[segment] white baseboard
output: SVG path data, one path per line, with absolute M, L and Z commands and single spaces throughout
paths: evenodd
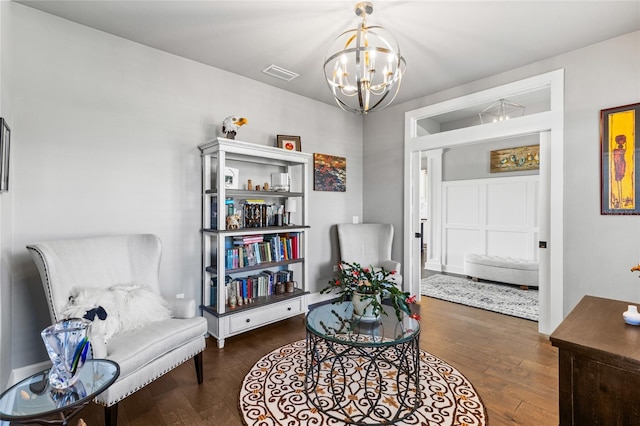
M 465 275 L 465 273 L 464 268 L 456 265 L 448 265 L 444 267 L 442 272 L 443 272 L 460 275 Z
M 8 382 L 8 387 L 10 387 L 24 379 L 30 376 L 38 373 L 42 371 L 51 367 L 51 361 L 44 361 L 39 363 L 29 365 L 17 368 L 12 370 Z
M 337 296 L 338 295 L 332 293 L 326 294 L 321 294 L 318 292 L 314 293 L 311 293 L 307 295 L 307 299 L 308 305 L 313 305 L 319 303 L 325 302 L 336 298 Z
M 431 270 L 429 271 L 442 272 L 443 270 L 443 265 L 439 262 L 426 262 L 424 266 L 424 269 Z

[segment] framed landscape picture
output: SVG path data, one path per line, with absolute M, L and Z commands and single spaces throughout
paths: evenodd
M 601 110 L 600 124 L 601 168 L 600 190 L 601 194 L 601 215 L 640 215 L 640 193 L 638 189 L 637 174 L 640 164 L 639 146 L 636 138 L 640 125 L 640 103 Z

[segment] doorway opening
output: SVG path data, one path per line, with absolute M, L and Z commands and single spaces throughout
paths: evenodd
M 472 145 L 491 140 L 498 140 L 537 133 L 542 135 L 540 139 L 540 190 L 539 247 L 539 266 L 540 313 L 539 332 L 549 334 L 563 319 L 563 221 L 562 193 L 563 189 L 563 69 L 490 89 L 406 113 L 405 128 L 405 207 L 404 260 L 408 290 L 413 294 L 420 294 L 420 240 L 413 236 L 420 236 L 419 187 L 418 180 L 422 161 L 426 161 L 429 172 L 428 183 L 431 203 L 427 207 L 428 212 L 426 237 L 427 251 L 427 262 L 442 267 L 443 262 L 442 241 L 442 158 L 444 150 L 451 147 Z M 487 124 L 476 123 L 477 112 L 490 102 L 507 97 L 524 105 L 533 105 L 523 117 Z M 553 175 L 554 186 L 549 185 Z
M 420 173 L 421 212 L 425 211 L 424 205 L 433 204 L 441 210 L 441 240 L 432 239 L 432 243 L 440 247 L 441 255 L 437 258 L 425 252 L 422 246 L 420 266 L 421 294 L 480 308 L 538 321 L 538 260 L 539 219 L 544 212 L 540 211 L 540 182 L 538 149 L 541 135 L 537 133 L 498 140 L 481 141 L 458 147 L 443 149 L 440 204 L 429 199 L 424 204 L 421 197 L 426 194 L 423 175 L 428 173 L 423 162 Z M 512 156 L 519 153 L 513 167 L 504 162 L 503 152 Z M 425 223 L 425 215 L 421 214 L 421 233 Z M 521 161 L 528 156 L 532 157 L 529 162 Z M 425 282 L 424 278 L 436 275 Z M 495 172 L 499 168 L 507 171 Z

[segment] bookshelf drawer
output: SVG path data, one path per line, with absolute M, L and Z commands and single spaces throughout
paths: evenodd
M 234 315 L 230 318 L 229 327 L 231 333 L 235 333 L 264 325 L 283 319 L 303 313 L 303 307 L 302 298 L 297 298 L 275 304 L 271 306 L 259 309 L 256 309 Z

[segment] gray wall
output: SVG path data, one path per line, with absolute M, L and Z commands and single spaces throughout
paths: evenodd
M 8 381 L 11 370 L 10 366 L 11 342 L 11 288 L 10 269 L 12 231 L 12 193 L 0 193 L 0 349 L 0 389 Z M 8 61 L 0 60 L 0 116 L 6 119 L 11 124 L 10 86 L 8 82 L 10 71 Z M 11 51 L 11 45 L 8 41 L 8 35 L 10 24 L 6 10 L 8 7 L 6 2 L 0 2 L 0 59 Z M 9 181 L 10 188 L 14 182 Z
M 564 215 L 564 310 L 565 316 L 585 294 L 634 301 L 640 301 L 640 280 L 628 270 L 640 261 L 640 219 L 636 216 L 600 216 L 599 133 L 600 109 L 640 102 L 640 31 L 629 34 L 482 80 L 460 86 L 423 98 L 397 105 L 365 117 L 364 141 L 365 175 L 364 202 L 365 216 L 375 210 L 376 219 L 393 223 L 397 230 L 394 245 L 394 256 L 402 259 L 402 209 L 379 209 L 380 198 L 366 195 L 384 194 L 385 204 L 391 206 L 403 205 L 402 153 L 404 149 L 404 113 L 408 111 L 561 68 L 565 68 Z M 385 167 L 368 163 L 370 158 L 385 158 Z
M 391 107 L 379 112 L 370 113 L 365 116 L 365 121 L 363 141 L 364 148 L 364 222 L 377 223 L 391 223 L 394 227 L 394 240 L 392 250 L 392 258 L 402 262 L 403 202 L 403 155 L 404 110 L 395 107 Z M 403 268 L 402 274 L 407 275 Z
M 311 192 L 310 199 L 309 290 L 318 291 L 333 274 L 331 265 L 337 261 L 337 247 L 331 233 L 335 223 L 350 222 L 353 215 L 362 216 L 362 119 L 331 106 L 48 15 L 19 4 L 2 2 L 3 21 L 9 19 L 12 26 L 2 40 L 14 46 L 14 54 L 2 51 L 2 66 L 14 69 L 11 80 L 1 79 L 12 86 L 12 174 L 13 224 L 2 214 L 2 235 L 9 226 L 12 237 L 8 247 L 2 246 L 2 265 L 11 262 L 9 284 L 3 278 L 0 308 L 2 315 L 2 371 L 47 360 L 39 333 L 50 321 L 40 279 L 24 245 L 40 240 L 110 234 L 148 232 L 158 234 L 164 243 L 160 278 L 166 297 L 181 293 L 200 300 L 200 239 L 201 191 L 199 144 L 218 136 L 221 120 L 234 113 L 247 117 L 250 123 L 239 130 L 238 140 L 274 146 L 276 134 L 300 135 L 303 150 L 347 157 L 347 193 Z M 12 336 L 12 347 L 4 345 L 8 336 Z M 13 312 L 6 322 L 5 312 Z

